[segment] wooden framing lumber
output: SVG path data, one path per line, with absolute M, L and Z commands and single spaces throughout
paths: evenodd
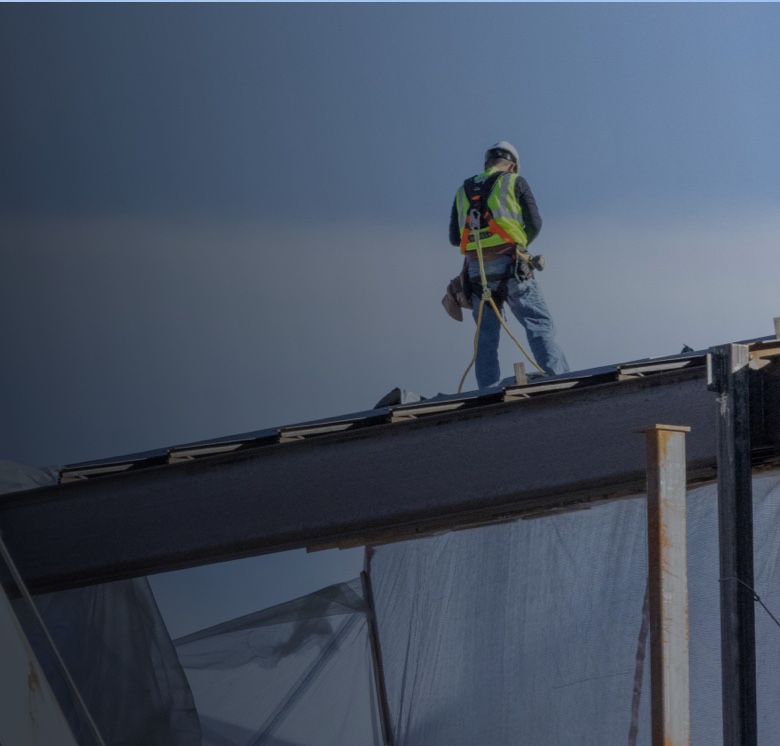
M 651 713 L 653 746 L 690 746 L 690 703 L 688 637 L 688 599 L 686 529 L 686 468 L 685 437 L 691 428 L 665 425 L 657 425 L 646 430 L 647 466 L 648 578 L 651 655 Z

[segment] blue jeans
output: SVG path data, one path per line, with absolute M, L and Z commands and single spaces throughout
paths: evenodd
M 500 257 L 484 263 L 486 277 L 509 275 L 506 304 L 525 329 L 531 351 L 540 367 L 548 374 L 561 374 L 569 371 L 569 366 L 563 351 L 555 340 L 554 324 L 535 279 L 518 281 L 511 273 L 512 257 Z M 477 382 L 480 389 L 498 384 L 501 379 L 498 352 L 501 325 L 491 305 L 486 302 L 482 314 L 475 367 Z M 472 280 L 480 281 L 479 263 L 473 260 L 469 265 L 469 275 Z M 472 298 L 473 318 L 477 320 L 481 298 L 479 293 L 474 293 Z M 492 291 L 500 285 L 500 280 L 487 280 Z

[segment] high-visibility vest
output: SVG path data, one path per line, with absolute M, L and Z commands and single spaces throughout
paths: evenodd
M 508 243 L 518 244 L 524 249 L 527 245 L 527 237 L 525 233 L 521 207 L 515 195 L 515 185 L 518 177 L 516 173 L 504 172 L 493 166 L 486 171 L 465 181 L 456 194 L 456 201 L 461 239 L 460 248 L 462 253 L 475 250 L 477 246 L 474 228 L 471 224 L 470 215 L 473 209 L 478 209 L 480 217 L 480 244 L 483 249 Z M 485 194 L 489 188 L 489 194 Z

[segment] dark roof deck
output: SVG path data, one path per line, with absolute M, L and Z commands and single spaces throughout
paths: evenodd
M 714 478 L 716 459 L 716 395 L 708 389 L 708 352 L 700 351 L 610 366 L 459 395 L 441 395 L 428 400 L 65 467 L 61 484 L 0 497 L 0 528 L 31 588 L 40 591 L 152 573 L 293 548 L 360 545 L 506 520 L 541 512 L 572 508 L 643 491 L 645 478 L 644 441 L 635 431 L 657 423 L 691 426 L 687 441 L 689 480 Z M 753 450 L 755 463 L 775 464 L 780 401 L 779 340 L 764 338 L 747 342 L 755 369 Z

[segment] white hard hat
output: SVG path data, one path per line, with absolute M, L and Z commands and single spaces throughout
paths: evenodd
M 510 143 L 506 141 L 499 141 L 488 149 L 485 154 L 485 162 L 491 157 L 491 155 L 505 158 L 507 160 L 511 160 L 519 166 L 519 156 L 515 147 Z

